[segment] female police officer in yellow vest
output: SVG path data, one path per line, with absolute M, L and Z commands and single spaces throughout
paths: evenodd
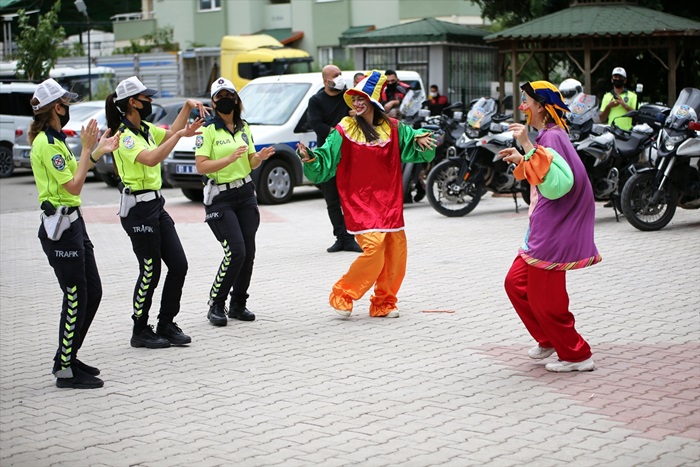
M 228 323 L 224 304 L 230 291 L 231 299 L 228 317 L 251 322 L 256 316 L 246 308 L 247 292 L 250 283 L 256 249 L 255 236 L 261 220 L 250 172 L 275 153 L 274 148 L 266 147 L 256 152 L 249 126 L 241 117 L 243 106 L 233 84 L 228 79 L 218 78 L 211 86 L 212 103 L 215 110 L 215 118 L 205 125 L 200 136 L 196 137 L 196 166 L 199 173 L 206 174 L 207 180 L 204 190 L 206 221 L 224 250 L 224 255 L 210 292 L 208 318 L 214 326 L 224 326 Z
M 189 124 L 187 120 L 193 108 L 198 108 L 202 116 L 209 114 L 201 102 L 194 100 L 187 101 L 169 130 L 164 130 L 144 120 L 152 111 L 151 98 L 157 91 L 147 88 L 136 76 L 120 81 L 115 92 L 106 98 L 106 115 L 109 128 L 113 131 L 121 130 L 120 145 L 114 153 L 114 160 L 123 185 L 120 201 L 121 224 L 130 239 L 139 264 L 139 273 L 133 296 L 133 314 L 134 326 L 131 341 L 132 347 L 160 348 L 191 343 L 191 338 L 183 333 L 173 320 L 180 310 L 180 301 L 188 265 L 186 257 L 172 219 L 163 207 L 165 202 L 160 192 L 162 183 L 160 163 L 170 153 L 180 138 L 194 136 L 203 123 L 204 119 L 198 119 Z M 149 311 L 151 307 L 153 294 L 161 276 L 161 259 L 168 268 L 163 288 L 156 332 L 148 324 Z
M 118 134 L 110 139 L 106 131 L 93 152 L 98 135 L 98 128 L 95 120 L 89 121 L 87 128 L 83 127 L 80 134 L 82 149 L 79 162 L 65 143 L 66 135 L 61 131 L 69 119 L 68 101 L 77 98 L 76 94 L 68 92 L 51 78 L 38 85 L 31 101 L 34 118 L 29 130 L 29 140 L 32 145 L 30 159 L 43 213 L 38 235 L 44 250 L 59 282 L 63 295 L 63 301 L 59 329 L 59 344 L 54 361 L 53 371 L 57 387 L 83 389 L 103 387 L 103 381 L 97 377 L 99 370 L 78 360 L 77 355 L 95 315 L 102 296 L 101 282 L 94 256 L 93 245 L 89 239 L 80 209 L 81 201 L 80 194 L 88 171 L 100 156 L 117 148 Z

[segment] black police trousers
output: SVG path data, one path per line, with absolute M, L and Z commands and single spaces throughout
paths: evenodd
M 210 206 L 205 206 L 206 214 L 205 220 L 224 249 L 224 256 L 221 262 L 211 289 L 209 299 L 209 306 L 216 304 L 224 304 L 230 291 L 231 299 L 231 306 L 245 307 L 248 296 L 248 290 L 251 280 L 256 250 L 255 238 L 260 222 L 260 215 L 256 197 L 254 184 L 249 182 L 239 188 L 235 188 L 224 191 L 217 195 Z
M 336 182 L 336 177 L 334 177 L 329 180 L 318 185 L 321 190 L 326 202 L 328 214 L 330 220 L 333 227 L 333 235 L 340 239 L 347 240 L 354 239 L 354 235 L 350 234 L 347 232 Z
M 79 216 L 56 242 L 48 239 L 42 223 L 38 233 L 42 247 L 58 280 L 63 297 L 59 328 L 58 348 L 54 359 L 60 366 L 58 377 L 72 377 L 72 371 L 61 375 L 74 363 L 99 306 L 102 296 L 102 286 L 94 255 L 94 248 L 88 236 L 83 218 Z
M 161 275 L 161 263 L 164 262 L 168 269 L 164 282 L 158 319 L 162 323 L 172 322 L 179 312 L 182 292 L 188 268 L 188 263 L 173 221 L 164 208 L 165 200 L 161 197 L 150 201 L 137 203 L 130 211 L 126 218 L 121 218 L 121 223 L 132 243 L 133 250 L 138 261 L 139 273 L 133 293 L 133 319 L 137 326 L 147 324 L 153 296 Z

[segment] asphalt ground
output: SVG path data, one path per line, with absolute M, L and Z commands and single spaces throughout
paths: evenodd
M 331 286 L 347 269 L 355 253 L 325 253 L 333 241 L 323 199 L 311 197 L 280 206 L 262 206 L 257 256 L 248 306 L 259 319 L 216 328 L 206 321 L 207 295 L 223 253 L 203 220 L 204 208 L 175 195 L 165 205 L 173 217 L 190 263 L 178 323 L 193 340 L 190 346 L 155 350 L 131 348 L 131 297 L 138 268 L 129 241 L 118 222 L 116 203 L 83 209 L 105 289 L 102 303 L 79 357 L 101 369 L 105 388 L 93 390 L 57 389 L 50 371 L 56 344 L 61 294 L 37 237 L 38 211 L 4 212 L 0 217 L 0 466 L 317 466 L 700 466 L 700 212 L 679 209 L 671 224 L 659 232 L 639 232 L 600 203 L 596 207 L 596 242 L 604 260 L 599 265 L 568 273 L 568 288 L 577 328 L 591 345 L 597 370 L 587 373 L 552 374 L 543 369 L 546 362 L 528 359 L 527 350 L 534 344 L 506 298 L 502 283 L 528 227 L 526 205 L 516 214 L 512 199 L 486 196 L 472 214 L 462 218 L 443 218 L 424 201 L 405 207 L 409 252 L 408 271 L 399 296 L 400 319 L 369 318 L 369 294 L 357 302 L 351 319 L 342 319 L 326 303 Z M 157 315 L 159 286 L 151 315 Z

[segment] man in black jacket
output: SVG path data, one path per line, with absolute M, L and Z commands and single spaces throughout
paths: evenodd
M 316 133 L 318 147 L 322 146 L 330 132 L 340 121 L 344 117 L 349 115 L 349 109 L 343 98 L 343 94 L 346 88 L 340 69 L 334 65 L 326 65 L 322 70 L 324 88 L 309 99 L 307 114 L 308 123 Z M 327 251 L 332 252 L 344 251 L 363 252 L 353 235 L 347 232 L 339 198 L 335 176 L 328 181 L 319 185 L 326 201 L 328 213 L 333 227 L 333 231 L 336 241 Z

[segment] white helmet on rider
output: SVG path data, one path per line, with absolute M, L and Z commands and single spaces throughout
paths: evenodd
M 564 80 L 559 86 L 559 90 L 567 106 L 570 106 L 573 101 L 574 97 L 578 94 L 583 92 L 583 87 L 581 83 L 577 80 L 569 78 Z

